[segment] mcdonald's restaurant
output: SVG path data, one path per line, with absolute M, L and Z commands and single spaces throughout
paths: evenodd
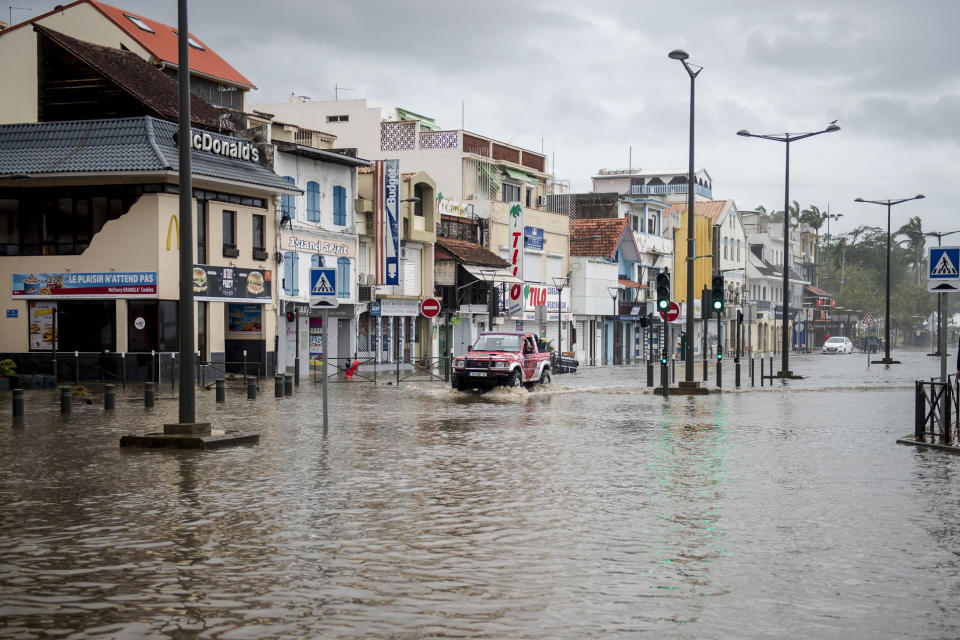
M 180 234 L 177 131 L 174 123 L 147 116 L 106 120 L 0 125 L 0 335 L 0 358 L 14 358 L 20 373 L 49 374 L 56 360 L 61 378 L 164 381 L 177 375 Z M 193 241 L 193 280 L 197 362 L 191 364 L 210 379 L 240 370 L 245 361 L 251 373 L 272 374 L 276 365 L 276 202 L 279 195 L 300 192 L 258 162 L 259 151 L 251 142 L 207 132 L 192 132 Z

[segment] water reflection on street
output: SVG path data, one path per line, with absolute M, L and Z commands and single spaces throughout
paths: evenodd
M 960 496 L 956 490 L 960 458 L 896 445 L 895 439 L 913 430 L 913 380 L 938 375 L 938 360 L 904 351 L 901 366 L 867 366 L 866 356 L 794 356 L 790 367 L 806 379 L 757 387 L 733 390 L 733 363 L 725 361 L 724 395 L 662 399 L 650 393 L 644 367 L 586 368 L 532 392 L 500 389 L 484 395 L 455 393 L 442 383 L 331 384 L 329 429 L 323 433 L 319 389 L 307 381 L 293 398 L 247 400 L 238 389 L 219 407 L 209 391 L 198 396 L 199 416 L 221 426 L 253 426 L 263 430 L 260 445 L 203 453 L 119 449 L 120 434 L 150 431 L 176 419 L 177 403 L 162 388 L 156 410 L 144 410 L 135 389 L 119 400 L 116 415 L 106 419 L 97 399 L 62 418 L 52 392 L 28 392 L 28 416 L 22 425 L 10 426 L 9 393 L 0 406 L 0 636 L 99 635 L 110 637 L 472 637 L 476 638 L 684 637 L 932 638 L 960 636 Z

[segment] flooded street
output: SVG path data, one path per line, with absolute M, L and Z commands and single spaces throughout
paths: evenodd
M 212 391 L 198 394 L 198 417 L 220 426 L 260 427 L 261 444 L 209 453 L 119 449 L 121 434 L 155 430 L 178 415 L 168 387 L 159 389 L 157 409 L 145 410 L 134 388 L 119 400 L 115 416 L 105 417 L 98 398 L 62 418 L 54 392 L 28 392 L 24 425 L 10 426 L 9 393 L 0 404 L 0 637 L 315 638 L 598 638 L 639 636 L 689 638 L 954 638 L 960 636 L 960 528 L 960 457 L 894 444 L 913 429 L 913 380 L 938 375 L 940 362 L 922 352 L 898 352 L 903 365 L 867 367 L 865 355 L 792 357 L 790 366 L 808 379 L 751 388 L 745 367 L 741 391 L 733 391 L 733 362 L 724 362 L 728 394 L 659 398 L 646 388 L 644 367 L 596 368 L 556 377 L 551 388 L 459 394 L 442 383 L 330 384 L 330 430 L 323 432 L 319 388 L 306 380 L 294 397 L 276 401 L 267 385 L 256 402 L 232 390 L 224 407 L 215 405 Z

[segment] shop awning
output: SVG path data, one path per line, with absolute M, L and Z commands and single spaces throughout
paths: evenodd
M 524 172 L 510 167 L 502 167 L 503 171 L 509 176 L 515 179 L 528 182 L 536 185 L 539 181 L 535 178 Z
M 504 268 L 498 268 L 480 265 L 470 265 L 461 263 L 461 266 L 478 280 L 486 282 L 502 282 L 510 284 L 522 284 L 522 282 L 512 274 L 512 268 L 508 267 Z

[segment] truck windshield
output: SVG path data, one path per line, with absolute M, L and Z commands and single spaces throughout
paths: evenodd
M 473 350 L 494 351 L 519 352 L 521 343 L 520 336 L 506 335 L 486 335 L 478 338 L 473 347 Z

